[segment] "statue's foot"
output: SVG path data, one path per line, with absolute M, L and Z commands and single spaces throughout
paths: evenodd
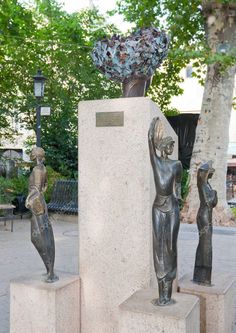
M 208 287 L 212 287 L 214 285 L 210 282 L 212 281 L 206 281 L 196 280 L 192 280 L 194 283 L 200 285 Z
M 170 305 L 175 303 L 175 301 L 171 299 L 162 299 L 158 298 L 158 299 L 151 300 L 153 301 L 151 303 L 155 306 L 163 306 Z
M 51 283 L 55 282 L 59 280 L 59 277 L 53 273 L 54 274 L 47 274 L 44 280 L 46 283 Z

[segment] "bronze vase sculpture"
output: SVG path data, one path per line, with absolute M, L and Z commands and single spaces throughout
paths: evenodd
M 202 164 L 198 170 L 197 177 L 197 183 L 200 201 L 200 207 L 198 211 L 197 218 L 197 223 L 199 235 L 199 242 L 196 253 L 195 265 L 194 270 L 193 281 L 199 284 L 210 286 L 211 284 L 212 260 L 212 234 L 213 230 L 212 223 L 212 212 L 213 208 L 217 205 L 217 192 L 213 190 L 208 180 L 213 176 L 214 172 L 212 165 L 212 161 Z
M 44 277 L 44 281 L 50 283 L 57 281 L 58 277 L 54 273 L 55 248 L 54 237 L 51 223 L 49 219 L 47 208 L 43 193 L 47 190 L 47 174 L 46 169 L 44 165 L 45 153 L 43 149 L 39 147 L 34 147 L 29 158 L 33 161 L 36 162 L 36 166 L 34 167 L 29 179 L 29 192 L 26 201 L 26 207 L 30 210 L 32 214 L 31 223 L 31 240 L 36 249 L 41 257 L 46 268 L 46 273 Z
M 154 177 L 156 192 L 156 196 L 152 207 L 153 239 L 153 256 L 155 271 L 158 282 L 159 294 L 159 299 L 154 300 L 152 304 L 164 306 L 171 303 L 172 287 L 173 280 L 176 278 L 177 266 L 177 240 L 180 222 L 179 213 L 179 200 L 181 200 L 181 191 L 182 165 L 180 161 L 176 160 L 172 160 L 167 157 L 173 153 L 174 145 L 174 140 L 170 137 L 163 137 L 163 130 L 161 122 L 158 118 L 154 118 L 150 126 L 148 136 L 150 156 Z M 160 153 L 159 157 L 157 153 L 158 149 Z

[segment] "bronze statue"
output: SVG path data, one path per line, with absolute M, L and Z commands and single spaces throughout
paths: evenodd
M 197 223 L 199 234 L 199 242 L 196 253 L 195 265 L 194 272 L 193 281 L 199 284 L 210 286 L 211 284 L 212 260 L 212 212 L 213 208 L 217 205 L 217 192 L 214 190 L 212 188 L 208 181 L 213 175 L 215 171 L 212 166 L 212 161 L 202 164 L 198 170 L 197 177 L 197 183 L 200 201 L 200 207 L 198 211 L 197 218 Z
M 154 177 L 156 191 L 156 195 L 152 209 L 153 235 L 153 256 L 156 275 L 158 281 L 159 295 L 159 299 L 154 300 L 153 304 L 162 306 L 171 303 L 172 287 L 173 280 L 176 278 L 177 266 L 177 240 L 180 222 L 179 213 L 179 200 L 181 200 L 181 191 L 182 165 L 180 161 L 176 160 L 172 160 L 167 157 L 173 153 L 174 145 L 174 140 L 170 137 L 163 137 L 163 130 L 161 122 L 158 118 L 154 118 L 150 126 L 148 136 L 150 156 Z M 159 157 L 156 150 L 161 152 Z
M 43 149 L 39 147 L 34 147 L 29 158 L 33 161 L 36 161 L 37 165 L 34 167 L 29 179 L 29 191 L 28 196 L 26 200 L 26 207 L 29 208 L 32 214 L 31 223 L 31 240 L 38 252 L 41 257 L 46 268 L 47 272 L 44 278 L 45 282 L 51 283 L 58 280 L 58 278 L 54 273 L 55 248 L 54 237 L 52 227 L 48 214 L 47 207 L 43 194 L 47 188 L 47 174 L 46 169 L 43 163 L 45 158 L 45 153 Z

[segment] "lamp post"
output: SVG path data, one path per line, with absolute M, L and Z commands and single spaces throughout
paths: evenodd
M 33 76 L 34 82 L 34 94 L 37 100 L 36 115 L 36 145 L 37 147 L 41 147 L 41 111 L 40 100 L 43 98 L 44 94 L 45 80 L 47 79 L 42 75 L 42 71 L 40 70 L 39 69 L 34 77 Z

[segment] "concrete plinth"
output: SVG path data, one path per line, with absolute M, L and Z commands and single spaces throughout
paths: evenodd
M 167 306 L 155 306 L 151 303 L 154 298 L 156 298 L 156 290 L 150 289 L 138 291 L 122 304 L 120 306 L 120 310 L 119 333 L 187 333 L 200 333 L 200 324 L 199 299 L 195 296 L 176 293 L 173 294 L 173 299 L 175 303 Z
M 234 330 L 234 291 L 233 284 L 235 283 L 235 279 L 231 276 L 225 274 L 215 273 L 212 280 L 212 286 L 203 286 L 192 282 L 192 275 L 185 275 L 179 282 L 179 289 L 181 293 L 191 294 L 199 296 L 200 300 L 201 333 L 232 333 Z
M 76 276 L 60 272 L 58 272 L 59 277 L 59 281 L 50 284 L 40 281 L 40 275 L 19 278 L 11 282 L 10 287 L 10 333 L 67 333 L 71 332 L 76 333 L 80 333 L 80 279 Z
M 137 290 L 141 288 L 146 288 L 150 286 L 150 278 L 153 274 L 152 247 L 152 222 L 151 209 L 155 194 L 153 175 L 149 156 L 148 139 L 148 130 L 153 117 L 158 116 L 162 119 L 166 130 L 166 135 L 171 135 L 177 143 L 177 137 L 170 125 L 155 104 L 147 97 L 80 102 L 79 109 L 79 205 L 80 210 L 79 219 L 79 268 L 81 280 L 81 333 L 118 333 L 118 308 L 120 304 Z M 172 158 L 177 159 L 178 145 L 176 144 L 175 151 Z

